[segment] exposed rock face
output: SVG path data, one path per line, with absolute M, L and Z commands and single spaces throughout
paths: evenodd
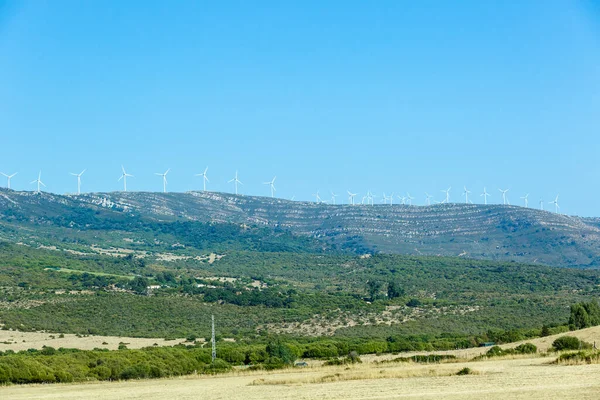
M 515 206 L 490 205 L 441 204 L 431 206 L 385 205 L 329 205 L 268 198 L 208 192 L 166 193 L 128 192 L 96 193 L 64 196 L 45 193 L 37 194 L 0 189 L 0 223 L 8 223 L 8 217 L 17 213 L 28 218 L 38 219 L 48 215 L 67 214 L 76 209 L 86 208 L 121 214 L 138 215 L 160 221 L 186 220 L 218 223 L 222 222 L 279 227 L 301 234 L 332 237 L 342 243 L 356 236 L 377 251 L 396 253 L 463 256 L 535 262 L 559 266 L 600 266 L 600 219 L 575 217 Z

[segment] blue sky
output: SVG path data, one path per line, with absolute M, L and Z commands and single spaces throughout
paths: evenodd
M 484 185 L 496 203 L 502 200 L 497 188 L 509 188 L 510 203 L 520 204 L 519 197 L 530 192 L 530 204 L 552 200 L 559 192 L 562 210 L 569 214 L 600 216 L 594 199 L 600 199 L 598 153 L 600 146 L 600 3 L 590 0 L 534 0 L 523 2 L 462 1 L 221 1 L 0 1 L 0 172 L 20 172 L 12 181 L 13 189 L 30 190 L 39 169 L 49 192 L 64 193 L 76 190 L 76 179 L 67 173 L 88 169 L 82 178 L 82 191 L 118 191 L 121 163 L 136 177 L 128 181 L 128 190 L 161 191 L 161 178 L 153 174 L 170 168 L 169 191 L 184 191 L 201 188 L 201 180 L 192 176 L 209 166 L 210 190 L 233 191 L 228 181 L 239 170 L 243 194 L 269 195 L 268 186 L 260 184 L 277 175 L 277 196 L 309 200 L 318 189 L 325 199 L 330 191 L 376 192 L 411 193 L 422 204 L 425 191 L 442 200 L 441 190 L 452 185 L 451 201 L 463 201 L 462 189 L 465 184 L 479 203 Z

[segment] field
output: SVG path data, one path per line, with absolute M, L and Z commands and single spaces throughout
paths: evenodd
M 233 400 L 272 399 L 338 399 L 357 398 L 380 399 L 431 399 L 435 398 L 454 399 L 474 399 L 478 398 L 495 399 L 559 399 L 564 398 L 595 399 L 600 396 L 600 382 L 596 379 L 600 371 L 600 364 L 566 366 L 551 364 L 555 357 L 538 355 L 520 356 L 479 361 L 462 361 L 437 364 L 393 363 L 375 363 L 396 356 L 363 356 L 363 364 L 352 366 L 323 367 L 320 362 L 310 362 L 308 367 L 271 372 L 238 370 L 224 375 L 213 376 L 199 375 L 168 379 L 76 384 L 32 385 L 13 386 L 0 388 L 0 397 L 12 399 L 113 399 L 175 398 L 180 399 L 208 398 Z M 591 343 L 600 340 L 600 326 L 568 333 Z M 485 352 L 485 347 L 444 352 L 459 357 L 470 358 Z M 553 341 L 563 334 L 530 340 L 542 351 L 547 350 Z M 457 371 L 469 367 L 475 374 L 457 377 Z M 84 343 L 87 338 L 70 338 L 72 346 Z M 511 343 L 502 347 L 514 347 L 520 343 Z M 402 356 L 411 355 L 403 352 Z
M 36 349 L 40 350 L 45 346 L 50 346 L 56 348 L 75 348 L 83 350 L 91 350 L 95 348 L 103 348 L 111 350 L 116 350 L 120 343 L 125 343 L 128 348 L 135 349 L 157 345 L 160 346 L 172 346 L 184 342 L 185 339 L 168 340 L 157 338 L 139 338 L 107 336 L 78 336 L 74 334 L 63 334 L 61 338 L 59 334 L 36 332 L 24 332 L 0 330 L 0 351 L 12 350 L 17 351 L 32 349 Z
M 19 386 L 0 388 L 0 397 L 8 399 L 131 399 L 166 398 L 189 399 L 205 398 L 234 400 L 271 399 L 344 399 L 352 398 L 375 399 L 432 399 L 436 398 L 453 399 L 474 399 L 478 398 L 495 399 L 560 399 L 564 398 L 595 399 L 600 398 L 600 383 L 597 379 L 600 369 L 599 364 L 572 366 L 549 365 L 551 358 L 530 358 L 430 365 L 401 364 L 387 365 L 365 364 L 347 369 L 343 367 L 319 367 L 273 373 L 260 372 L 236 373 L 218 377 L 195 376 L 175 379 L 103 383 Z M 456 376 L 456 372 L 465 367 L 473 369 L 477 375 Z

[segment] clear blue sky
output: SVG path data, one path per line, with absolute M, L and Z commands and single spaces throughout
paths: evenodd
M 592 0 L 468 1 L 174 1 L 0 1 L 0 172 L 20 172 L 11 183 L 16 190 L 34 190 L 30 182 L 41 168 L 47 190 L 58 193 L 74 192 L 77 180 L 67 173 L 85 169 L 82 191 L 118 191 L 121 163 L 136 177 L 128 181 L 129 190 L 161 191 L 161 180 L 153 174 L 170 168 L 169 191 L 184 191 L 201 188 L 201 180 L 192 176 L 209 166 L 210 190 L 233 191 L 227 183 L 239 169 L 243 194 L 268 195 L 268 186 L 260 184 L 277 175 L 277 196 L 308 200 L 318 189 L 326 199 L 330 189 L 341 194 L 337 201 L 346 201 L 345 191 L 383 193 L 411 193 L 422 205 L 425 191 L 442 200 L 441 190 L 452 185 L 451 201 L 462 201 L 462 186 L 467 185 L 477 203 L 485 185 L 496 203 L 502 200 L 497 188 L 509 188 L 510 203 L 521 204 L 519 197 L 530 192 L 530 204 L 551 200 L 559 192 L 563 212 L 588 216 L 599 216 L 600 84 L 600 3 Z

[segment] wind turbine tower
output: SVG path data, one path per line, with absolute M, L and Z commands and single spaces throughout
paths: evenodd
M 16 174 L 17 176 L 17 172 L 16 172 L 11 175 L 6 174 L 4 173 L 0 173 L 7 178 L 7 188 L 9 189 L 11 188 L 10 184 L 12 176 L 13 178 Z
M 544 204 L 543 199 L 540 199 L 539 203 L 540 205 L 540 210 L 544 210 Z
M 451 190 L 451 187 L 449 187 L 449 188 L 445 190 L 440 190 L 446 194 L 445 196 L 445 200 L 441 202 L 444 203 L 449 203 L 449 194 Z
M 155 175 L 161 176 L 163 181 L 163 193 L 166 193 L 167 179 L 166 177 L 169 171 L 170 171 L 170 167 L 166 172 L 161 174 L 162 173 L 155 173 Z
M 431 205 L 431 199 L 434 197 L 432 196 L 427 193 L 424 194 L 426 194 L 425 201 L 426 205 Z
M 526 209 L 528 206 L 528 198 L 529 194 L 527 194 L 524 196 L 520 198 L 523 199 L 525 204 Z
M 331 200 L 333 205 L 337 204 L 336 203 L 336 198 L 338 195 L 339 194 L 335 194 L 332 190 L 331 192 L 332 200 Z
M 203 177 L 203 191 L 206 191 L 206 183 L 209 182 L 210 182 L 206 175 L 208 170 L 208 167 L 206 167 L 203 173 L 194 175 Z
M 244 185 L 243 184 L 238 178 L 238 172 L 236 169 L 235 177 L 229 181 L 228 182 L 228 183 L 232 183 L 233 181 L 235 188 L 235 193 L 237 196 L 238 192 L 238 184 Z
M 465 197 L 465 204 L 469 204 L 469 199 L 468 197 L 471 192 L 472 191 L 470 191 L 465 187 L 467 186 L 464 186 L 464 190 L 463 194 Z
M 120 178 L 117 180 L 119 181 L 123 180 L 124 186 L 124 192 L 128 191 L 127 190 L 127 186 L 126 181 L 127 181 L 127 177 L 134 177 L 133 175 L 126 173 L 126 172 L 123 165 L 122 166 L 122 174 Z
M 484 198 L 484 204 L 487 205 L 487 197 L 492 195 L 488 194 L 490 193 L 487 193 L 486 189 L 484 186 L 484 190 L 483 193 L 479 196 L 483 196 Z
M 413 197 L 408 193 L 407 192 L 407 196 L 406 198 L 408 201 L 408 205 L 412 205 L 412 200 L 415 198 Z
M 348 196 L 349 201 L 348 199 L 350 205 L 355 205 L 354 201 L 354 197 L 357 196 L 357 193 L 353 193 L 349 191 L 347 191 L 349 198 Z
M 315 196 L 316 199 L 316 203 L 321 203 L 322 201 L 320 197 L 319 191 L 318 191 L 312 196 Z
M 268 185 L 270 186 L 271 196 L 271 198 L 273 198 L 275 193 L 276 189 L 274 185 L 275 179 L 276 181 L 276 175 L 272 180 L 268 182 L 264 182 L 263 184 Z
M 69 173 L 72 175 L 77 177 L 77 192 L 78 196 L 81 192 L 80 191 L 81 181 L 81 177 L 84 173 L 86 170 L 85 168 L 83 171 L 78 174 L 74 173 Z
M 559 209 L 560 209 L 558 201 L 559 195 L 557 195 L 554 201 L 551 201 L 550 204 L 554 204 L 555 208 L 555 212 L 558 213 L 559 213 Z
M 506 193 L 510 190 L 508 189 L 504 190 L 500 189 L 499 190 L 502 194 L 503 200 L 503 204 L 506 205 L 510 205 L 510 203 L 506 196 Z
M 38 178 L 30 183 L 30 184 L 37 183 L 37 191 L 36 191 L 38 194 L 41 193 L 40 186 L 41 185 L 45 187 L 47 186 L 41 181 L 41 169 L 39 172 Z

